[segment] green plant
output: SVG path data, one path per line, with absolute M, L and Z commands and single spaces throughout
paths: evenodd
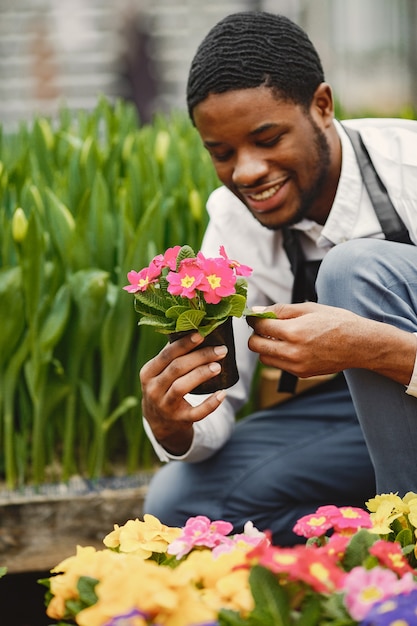
M 182 113 L 156 117 L 151 125 L 139 126 L 134 107 L 120 101 L 113 105 L 102 97 L 93 111 L 71 111 L 63 106 L 56 120 L 38 117 L 8 134 L 0 127 L 0 304 L 0 421 L 1 471 L 9 488 L 79 474 L 93 478 L 112 471 L 113 463 L 121 461 L 126 473 L 147 466 L 153 457 L 143 433 L 140 415 L 139 368 L 163 346 L 163 338 L 136 326 L 135 311 L 122 287 L 127 272 L 133 267 L 146 265 L 160 249 L 187 242 L 198 248 L 206 226 L 205 201 L 218 182 L 194 128 Z

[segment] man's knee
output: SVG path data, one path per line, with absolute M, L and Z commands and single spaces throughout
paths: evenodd
M 354 239 L 336 246 L 331 249 L 321 263 L 316 285 L 319 302 L 335 306 L 343 306 L 346 295 L 359 290 L 365 286 L 370 276 L 377 280 L 378 272 L 377 267 L 383 254 L 381 247 L 381 240 L 363 239 Z

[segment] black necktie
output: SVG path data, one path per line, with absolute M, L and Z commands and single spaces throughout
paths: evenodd
M 309 301 L 317 302 L 317 297 L 315 287 L 315 283 L 321 260 L 306 261 L 304 253 L 300 241 L 300 231 L 285 227 L 282 229 L 283 239 L 283 246 L 289 260 L 294 279 L 292 294 L 292 303 L 299 303 Z M 294 393 L 298 379 L 295 375 L 282 371 L 278 387 L 278 392 Z

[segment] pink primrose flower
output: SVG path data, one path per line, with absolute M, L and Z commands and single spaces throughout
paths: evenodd
M 202 281 L 204 280 L 204 274 L 200 267 L 196 264 L 194 259 L 184 259 L 180 265 L 178 272 L 174 272 L 172 271 L 167 274 L 167 280 L 169 284 L 167 289 L 170 294 L 187 298 L 192 300 L 196 295 L 196 290 L 201 288 Z
M 314 513 L 316 514 L 312 514 L 306 515 L 299 519 L 293 528 L 293 532 L 298 535 L 305 537 L 305 538 L 320 537 L 326 533 L 332 527 L 332 523 L 326 515 Z
M 382 540 L 378 540 L 369 549 L 370 554 L 376 557 L 381 565 L 390 569 L 401 576 L 407 572 L 415 572 L 409 564 L 402 552 L 400 544 Z
M 329 593 L 342 588 L 347 574 L 339 567 L 335 558 L 327 553 L 323 548 L 312 548 L 307 547 L 303 557 L 299 561 L 296 568 L 294 568 L 291 578 L 294 580 L 302 580 L 318 593 Z
M 324 550 L 333 558 L 340 562 L 343 558 L 345 554 L 348 545 L 352 537 L 346 535 L 342 535 L 336 533 L 331 536 L 327 542 L 322 548 Z
M 197 261 L 204 273 L 204 278 L 199 288 L 203 293 L 205 301 L 210 304 L 218 304 L 222 298 L 234 294 L 235 292 L 236 275 L 228 263 L 224 259 L 209 258 L 205 258 L 200 251 L 197 255 Z
M 285 548 L 269 545 L 264 542 L 262 542 L 248 554 L 249 558 L 257 557 L 259 564 L 269 569 L 274 573 L 279 574 L 286 574 L 294 578 L 297 570 L 299 561 L 303 559 L 306 550 L 305 546 L 297 546 Z
M 398 580 L 397 576 L 393 571 L 379 567 L 368 570 L 360 566 L 352 569 L 346 576 L 344 584 L 345 593 L 344 602 L 352 618 L 359 621 L 365 617 L 374 604 L 392 595 Z
M 182 530 L 182 534 L 168 546 L 167 552 L 180 558 L 191 551 L 194 547 L 201 547 L 214 548 L 223 543 L 229 543 L 232 539 L 226 536 L 233 531 L 233 524 L 220 520 L 216 521 L 212 521 L 205 516 L 196 516 L 188 519 Z
M 333 529 L 337 532 L 345 534 L 352 534 L 360 528 L 371 528 L 372 524 L 370 514 L 362 509 L 355 507 L 346 506 L 342 507 L 338 507 L 334 505 L 326 505 L 318 508 L 316 511 L 315 515 L 320 516 L 325 516 Z
M 252 268 L 248 266 L 239 263 L 238 261 L 230 259 L 227 255 L 224 246 L 220 246 L 219 252 L 221 256 L 228 262 L 230 267 L 235 270 L 236 276 L 250 276 L 252 273 Z
M 138 272 L 134 270 L 130 271 L 127 275 L 130 284 L 122 288 L 130 293 L 135 293 L 139 291 L 146 291 L 149 285 L 156 282 L 160 275 L 160 270 L 158 266 L 151 262 L 151 264 L 147 267 Z
M 176 270 L 177 258 L 179 252 L 182 247 L 178 245 L 167 249 L 163 255 L 158 255 L 153 261 L 158 263 L 161 269 L 165 268 L 169 268 L 170 270 L 175 271 Z

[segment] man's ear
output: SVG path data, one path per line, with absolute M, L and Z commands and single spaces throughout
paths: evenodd
M 310 111 L 314 119 L 316 119 L 322 125 L 326 127 L 330 125 L 334 118 L 334 107 L 332 89 L 328 83 L 322 82 L 317 88 L 313 96 Z

